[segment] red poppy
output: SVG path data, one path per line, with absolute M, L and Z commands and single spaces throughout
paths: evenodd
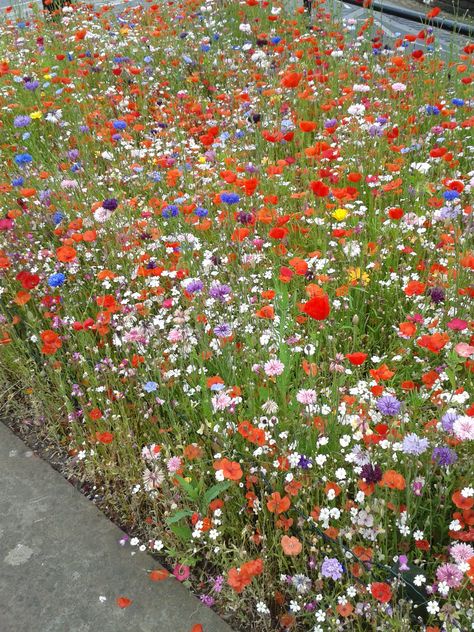
M 348 354 L 347 353 L 345 357 L 349 360 L 351 364 L 355 366 L 359 366 L 363 364 L 367 358 L 367 354 L 360 352 L 353 352 L 355 353 Z
M 386 603 L 389 602 L 392 596 L 392 591 L 389 585 L 385 583 L 381 582 L 375 582 L 371 584 L 371 593 L 374 598 L 382 603 Z
M 314 297 L 304 304 L 302 311 L 306 314 L 312 318 L 316 320 L 325 320 L 329 316 L 330 312 L 330 306 L 328 297 L 325 293 L 324 295 Z
M 96 437 L 97 441 L 104 444 L 109 444 L 113 442 L 114 436 L 111 432 L 106 431 L 101 433 L 96 433 Z
M 310 183 L 310 187 L 313 193 L 319 197 L 326 197 L 329 193 L 330 190 L 328 186 L 321 181 L 311 181 Z
M 40 277 L 36 274 L 32 274 L 27 271 L 22 271 L 16 275 L 16 278 L 21 284 L 25 290 L 30 290 L 34 288 L 38 285 L 40 281 Z

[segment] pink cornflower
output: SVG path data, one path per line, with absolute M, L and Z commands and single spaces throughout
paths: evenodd
M 172 473 L 176 472 L 180 469 L 182 464 L 180 458 L 176 456 L 170 458 L 167 462 L 167 468 L 170 473 Z
M 281 375 L 283 372 L 285 367 L 283 363 L 277 359 L 273 359 L 266 362 L 264 366 L 264 370 L 267 376 L 272 377 Z
M 170 331 L 167 338 L 169 342 L 174 343 L 179 342 L 183 339 L 183 335 L 181 330 L 175 329 Z
M 455 437 L 461 440 L 474 440 L 474 417 L 470 417 L 466 415 L 458 417 L 453 424 L 453 430 Z
M 460 586 L 462 582 L 464 574 L 456 565 L 451 563 L 447 563 L 439 567 L 436 572 L 436 576 L 439 582 L 444 582 L 451 588 L 456 588 Z
M 298 402 L 302 404 L 309 405 L 316 403 L 316 392 L 311 389 L 301 389 L 297 394 L 296 398 Z
M 467 563 L 470 558 L 474 557 L 474 547 L 469 544 L 465 543 L 459 543 L 450 547 L 450 553 L 453 558 L 457 564 Z

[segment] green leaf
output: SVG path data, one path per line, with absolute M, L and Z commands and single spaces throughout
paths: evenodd
M 188 525 L 172 524 L 170 528 L 176 536 L 185 541 L 186 541 L 190 540 L 192 536 L 192 532 L 189 526 Z
M 203 497 L 203 513 L 205 513 L 210 503 L 214 499 L 219 495 L 230 487 L 231 483 L 230 481 L 223 481 L 217 483 L 210 488 L 206 491 Z
M 193 512 L 189 510 L 181 510 L 176 513 L 172 516 L 166 518 L 166 523 L 169 525 L 173 524 L 179 521 L 183 518 L 193 515 Z
M 190 483 L 180 476 L 176 476 L 176 477 L 179 482 L 181 486 L 192 500 L 196 501 L 199 496 L 199 491 L 198 489 L 193 487 Z

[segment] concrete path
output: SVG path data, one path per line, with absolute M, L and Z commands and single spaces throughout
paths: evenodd
M 0 632 L 190 632 L 194 624 L 201 623 L 205 632 L 231 632 L 230 628 L 212 611 L 206 607 L 173 577 L 157 582 L 149 580 L 148 571 L 160 568 L 157 562 L 147 554 L 138 552 L 132 556 L 132 547 L 118 544 L 123 532 L 109 521 L 98 509 L 46 463 L 32 453 L 7 427 L 0 423 Z M 121 596 L 133 601 L 129 607 L 121 610 L 116 601 Z

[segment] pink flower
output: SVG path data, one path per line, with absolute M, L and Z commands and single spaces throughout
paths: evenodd
M 301 389 L 297 394 L 296 398 L 298 402 L 302 404 L 309 405 L 316 403 L 316 392 L 312 389 Z
M 459 343 L 455 346 L 455 350 L 458 355 L 464 358 L 467 358 L 474 354 L 474 346 L 469 345 L 468 343 L 462 342 L 460 343 Z
M 470 558 L 474 557 L 474 548 L 470 544 L 464 543 L 459 543 L 450 547 L 450 553 L 453 558 L 457 564 L 466 563 Z
M 455 437 L 461 440 L 474 440 L 474 417 L 464 416 L 460 416 L 454 421 L 453 426 L 453 430 Z
M 447 327 L 453 330 L 461 331 L 467 328 L 469 326 L 468 325 L 467 321 L 458 318 L 454 318 L 449 322 L 447 323 Z
M 278 376 L 282 374 L 284 370 L 284 364 L 277 359 L 267 361 L 264 366 L 264 370 L 267 376 L 271 377 Z
M 181 464 L 181 460 L 179 457 L 175 456 L 176 457 L 171 457 L 167 462 L 167 468 L 170 473 L 173 473 L 178 471 L 181 467 L 182 463 Z
M 463 572 L 454 564 L 448 563 L 441 566 L 437 569 L 436 576 L 439 582 L 444 582 L 451 588 L 456 588 L 460 586 L 462 582 L 463 578 Z
M 185 565 L 180 564 L 176 564 L 173 570 L 173 574 L 176 578 L 177 580 L 182 582 L 188 579 L 190 574 L 190 567 Z

